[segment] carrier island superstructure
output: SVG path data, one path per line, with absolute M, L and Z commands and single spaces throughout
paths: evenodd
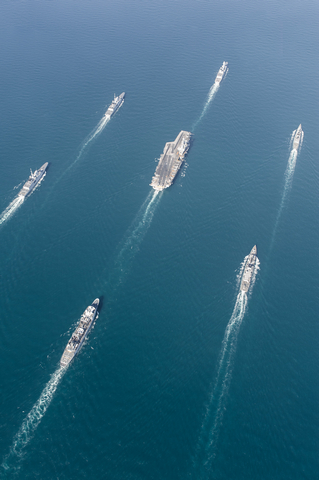
M 246 260 L 243 274 L 240 286 L 240 290 L 244 292 L 248 292 L 253 274 L 255 270 L 257 259 L 257 249 L 256 244 L 252 249 Z
M 115 96 L 114 94 L 114 99 L 111 104 L 108 108 L 104 116 L 106 118 L 111 118 L 117 111 L 122 105 L 124 103 L 125 91 L 118 96 Z
M 100 299 L 96 298 L 91 305 L 88 306 L 82 315 L 79 322 L 77 327 L 69 341 L 65 349 L 61 358 L 60 363 L 61 367 L 65 367 L 69 364 L 79 351 L 93 324 L 98 312 L 99 300 Z
M 33 172 L 31 171 L 31 175 L 30 175 L 28 180 L 23 186 L 18 195 L 23 198 L 24 198 L 31 194 L 32 192 L 43 178 L 46 174 L 46 170 L 48 166 L 48 162 L 46 162 L 46 163 L 42 165 L 40 169 Z
M 160 157 L 154 176 L 150 185 L 157 191 L 161 191 L 168 187 L 172 184 L 175 177 L 182 164 L 183 161 L 190 147 L 190 142 L 192 133 L 187 131 L 181 131 L 178 135 L 174 142 L 167 142 L 164 148 L 163 154 Z

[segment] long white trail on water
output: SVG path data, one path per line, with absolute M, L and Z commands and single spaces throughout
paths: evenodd
M 206 113 L 208 109 L 208 108 L 215 97 L 219 89 L 220 85 L 219 83 L 214 83 L 212 87 L 210 88 L 207 99 L 200 116 L 197 121 L 193 124 L 192 129 L 193 132 L 197 126 L 200 122 Z
M 247 293 L 240 291 L 237 297 L 234 309 L 225 331 L 222 347 L 218 363 L 218 368 L 215 382 L 206 411 L 201 431 L 197 452 L 197 462 L 200 472 L 200 478 L 205 478 L 210 471 L 212 461 L 214 457 L 216 445 L 220 428 L 222 421 L 225 403 L 230 384 L 233 367 L 234 356 L 236 348 L 238 335 L 244 316 L 247 303 Z
M 103 116 L 103 117 L 98 124 L 86 138 L 83 143 L 80 151 L 78 155 L 77 160 L 79 159 L 87 145 L 100 135 L 110 120 L 110 116 Z
M 296 149 L 292 149 L 289 156 L 287 165 L 285 173 L 285 179 L 283 191 L 279 208 L 278 210 L 274 228 L 272 234 L 270 248 L 269 252 L 273 251 L 272 250 L 279 222 L 281 215 L 286 203 L 288 195 L 291 189 L 292 185 L 293 177 L 296 165 L 298 155 L 298 151 Z
M 240 291 L 237 296 L 234 308 L 230 319 L 226 328 L 219 357 L 216 377 L 207 407 L 206 412 L 202 426 L 197 451 L 195 463 L 198 478 L 208 478 L 211 472 L 211 467 L 216 451 L 216 446 L 225 408 L 225 404 L 231 381 L 238 336 L 246 310 L 248 299 L 247 293 Z M 257 273 L 259 269 L 259 261 L 257 258 L 256 266 L 251 279 L 250 294 L 254 285 Z M 244 268 L 241 268 L 242 273 Z
M 125 235 L 124 238 L 119 247 L 119 252 L 116 258 L 114 268 L 110 276 L 109 283 L 113 290 L 117 288 L 124 280 L 130 269 L 132 262 L 151 223 L 156 209 L 162 196 L 162 192 L 151 190 Z
M 51 378 L 43 390 L 40 396 L 28 414 L 23 421 L 19 430 L 15 436 L 9 454 L 5 456 L 1 465 L 1 470 L 0 475 L 3 476 L 10 475 L 17 472 L 19 469 L 19 463 L 23 458 L 23 451 L 26 446 L 35 433 L 35 431 L 49 406 L 60 382 L 67 368 L 60 367 L 52 374 Z
M 17 196 L 1 214 L 0 217 L 0 225 L 2 224 L 11 217 L 22 204 L 24 201 L 25 197 L 19 196 Z
M 104 116 L 102 118 L 97 125 L 90 133 L 86 138 L 81 145 L 80 150 L 76 158 L 69 166 L 64 172 L 63 175 L 74 166 L 74 165 L 81 157 L 86 149 L 87 146 L 102 133 L 104 129 L 109 122 L 111 117 L 107 116 L 108 117 Z

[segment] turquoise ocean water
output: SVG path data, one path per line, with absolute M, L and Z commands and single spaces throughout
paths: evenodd
M 17 1 L 2 1 L 0 8 L 1 70 L 0 213 L 12 202 L 30 172 L 48 161 L 51 167 L 40 186 L 0 227 L 0 353 L 1 362 L 0 479 L 196 479 L 315 480 L 319 470 L 319 428 L 318 214 L 319 8 L 317 2 L 147 0 L 109 2 L 101 1 Z M 171 188 L 154 198 L 149 184 L 165 142 L 174 140 L 181 129 L 194 131 L 194 139 L 185 163 Z M 64 374 L 59 369 L 59 359 L 82 311 L 98 296 L 104 298 L 100 316 L 83 349 Z M 243 303 L 238 303 L 238 277 L 243 260 L 256 243 L 260 266 L 253 289 Z M 125 104 L 99 134 L 92 137 L 114 95 L 126 91 Z M 302 123 L 305 139 L 294 166 L 287 172 L 291 134 Z M 210 103 L 205 106 L 210 88 L 223 61 L 229 61 L 229 73 Z

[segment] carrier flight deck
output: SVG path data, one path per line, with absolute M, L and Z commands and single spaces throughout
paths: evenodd
M 157 191 L 161 191 L 168 187 L 172 184 L 175 177 L 182 164 L 183 161 L 190 147 L 191 132 L 181 131 L 174 142 L 167 142 L 164 148 L 163 154 L 161 156 L 151 183 L 150 185 Z

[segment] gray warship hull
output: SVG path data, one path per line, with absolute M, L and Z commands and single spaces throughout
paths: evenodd
M 301 147 L 303 139 L 304 133 L 302 129 L 302 125 L 300 124 L 298 128 L 295 132 L 293 139 L 293 149 L 297 150 Z
M 84 312 L 81 317 L 78 325 L 67 345 L 65 349 L 61 358 L 60 363 L 61 367 L 66 367 L 73 359 L 77 354 L 81 348 L 85 339 L 87 336 L 97 316 L 99 303 L 99 299 L 97 297 L 92 304 L 88 306 Z
M 228 62 L 223 62 L 222 67 L 220 68 L 218 72 L 215 80 L 215 84 L 220 84 L 222 80 L 223 80 L 226 75 L 228 71 Z
M 240 286 L 240 290 L 244 292 L 248 292 L 252 278 L 253 274 L 255 270 L 257 259 L 257 249 L 256 244 L 252 249 L 246 260 L 245 267 L 244 265 L 244 270 Z
M 40 169 L 32 173 L 32 170 L 30 176 L 28 180 L 19 192 L 19 196 L 24 198 L 31 194 L 32 192 L 43 178 L 46 174 L 46 170 L 48 166 L 48 162 L 46 162 L 46 163 L 42 165 Z
M 123 92 L 123 93 L 116 97 L 114 97 L 114 99 L 111 104 L 108 108 L 104 116 L 106 117 L 104 118 L 111 118 L 118 110 L 123 104 L 124 102 L 125 92 Z
M 181 131 L 174 142 L 168 142 L 165 146 L 154 175 L 150 184 L 156 191 L 161 191 L 168 187 L 172 184 L 175 177 L 182 164 L 183 161 L 190 147 L 191 133 L 186 131 Z

